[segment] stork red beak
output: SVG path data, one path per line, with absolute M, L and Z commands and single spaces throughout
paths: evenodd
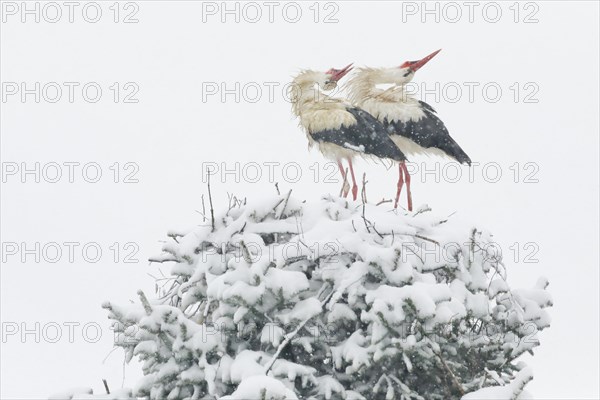
M 410 68 L 415 72 L 425 65 L 427 63 L 436 55 L 441 51 L 441 48 L 422 59 L 410 65 Z
M 328 73 L 330 73 L 332 77 L 331 81 L 337 82 L 349 72 L 352 70 L 352 63 L 339 70 L 335 69 L 332 68 Z

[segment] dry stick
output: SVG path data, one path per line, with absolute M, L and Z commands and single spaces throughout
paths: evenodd
M 363 203 L 362 217 L 364 224 L 368 233 L 371 233 L 370 229 L 367 223 L 367 220 L 365 216 L 365 206 Z
M 456 212 L 456 211 L 447 216 L 446 219 L 438 221 L 436 225 L 440 225 L 447 222 L 451 216 L 452 217 Z
M 264 222 L 271 213 L 272 211 L 273 215 L 276 215 L 276 211 L 277 207 L 285 200 L 282 198 L 273 206 L 272 210 L 265 214 L 259 221 L 260 222 Z
M 289 190 L 284 203 L 282 209 L 278 218 L 279 220 L 282 217 L 288 202 L 292 191 L 292 189 Z
M 431 209 L 431 208 L 427 206 L 427 207 L 422 208 L 416 211 L 413 215 L 413 217 L 417 216 L 418 215 L 421 213 L 427 212 L 432 210 Z
M 413 236 L 420 239 L 431 242 L 435 244 L 439 245 L 439 242 L 433 239 L 428 238 L 420 235 L 419 234 L 415 234 L 411 236 Z
M 114 346 L 112 350 L 110 350 L 106 356 L 102 361 L 102 364 L 106 363 L 105 362 L 109 357 L 112 353 L 118 349 L 118 347 Z
M 458 381 L 458 380 L 454 374 L 445 361 L 439 353 L 435 353 L 438 357 L 440 360 L 446 371 L 450 376 L 451 377 L 454 384 L 459 391 L 461 397 L 465 394 L 464 390 Z
M 294 331 L 287 335 L 285 340 L 279 346 L 276 352 L 268 363 L 265 371 L 265 375 L 267 375 L 282 351 L 287 345 L 305 325 L 308 321 L 314 317 L 313 316 L 306 319 L 302 322 L 300 324 Z M 333 289 L 330 294 L 321 302 L 321 311 L 323 308 L 331 298 L 335 292 Z M 323 284 L 328 286 L 328 283 Z
M 375 205 L 378 206 L 382 204 L 388 203 L 392 203 L 392 200 L 391 199 L 387 200 L 384 198 Z
M 278 182 L 276 182 L 275 185 L 276 191 L 277 189 L 277 194 L 280 195 L 280 191 L 278 186 Z
M 275 362 L 278 358 L 281 352 L 287 345 L 304 326 L 311 318 L 308 318 L 303 321 L 294 331 L 287 335 L 285 340 L 279 346 L 276 352 L 267 365 L 267 367 L 265 370 L 265 375 L 267 375 Z
M 367 184 L 366 177 L 366 173 L 363 173 L 363 179 L 362 184 L 361 197 L 363 204 L 367 203 L 366 188 L 366 182 Z
M 170 258 L 160 259 L 151 257 L 147 260 L 150 262 L 162 263 L 167 262 L 178 262 L 181 261 L 176 258 Z
M 206 220 L 206 212 L 205 207 L 204 194 L 201 195 L 202 205 L 202 210 L 203 222 L 207 221 Z
M 232 201 L 234 197 L 233 193 L 231 193 L 227 192 L 228 200 L 228 209 L 225 215 L 228 216 L 229 212 L 233 207 L 232 205 Z
M 228 209 L 226 213 L 226 216 L 229 216 L 230 211 L 236 207 L 237 206 L 239 206 L 239 202 L 240 203 L 237 198 L 233 193 L 229 194 L 228 192 Z
M 368 181 L 365 180 L 367 174 L 363 174 L 363 187 L 361 193 L 361 198 L 363 205 L 363 212 L 362 217 L 368 232 L 371 233 L 369 229 L 369 225 L 370 225 L 378 236 L 383 239 L 383 235 L 376 230 L 378 229 L 375 229 L 375 224 L 374 224 L 365 217 L 365 206 L 367 203 L 367 191 L 366 189 Z M 354 223 L 353 221 L 353 225 L 354 227 Z
M 209 198 L 211 215 L 211 222 L 212 230 L 214 233 L 215 227 L 215 222 L 213 206 L 211 191 L 210 180 L 210 173 L 208 173 L 208 177 L 207 182 Z
M 304 240 L 305 236 L 302 222 L 300 219 L 299 225 L 302 239 Z
M 375 225 L 369 221 L 371 225 L 371 226 L 373 229 L 382 240 L 384 237 L 375 227 Z
M 363 186 L 361 191 L 362 209 L 362 218 L 368 233 L 372 233 L 371 232 L 367 223 L 367 218 L 366 220 L 365 213 L 366 203 L 364 194 L 366 182 L 365 179 L 365 173 L 363 173 Z
M 340 294 L 336 299 L 336 301 L 352 286 L 357 283 L 364 279 L 364 276 L 360 276 L 359 278 L 351 282 L 347 285 L 346 286 L 336 290 L 332 290 L 325 300 L 322 303 L 322 305 L 326 305 L 328 309 L 332 309 L 330 308 L 333 307 L 333 303 L 331 306 L 326 303 L 330 303 L 334 295 L 335 294 L 340 293 Z
M 413 250 L 408 246 L 407 245 L 406 249 L 411 251 L 415 256 L 419 258 L 423 265 L 425 265 L 424 261 L 420 255 Z M 392 242 L 393 244 L 393 241 Z
M 247 221 L 245 221 L 241 229 L 237 232 L 236 232 L 237 234 L 242 233 L 243 233 L 244 230 L 247 224 Z
M 110 391 L 108 386 L 107 381 L 106 379 L 102 379 L 103 383 L 105 388 L 106 394 L 110 394 Z
M 176 242 L 179 243 L 177 239 L 177 237 L 183 237 L 184 235 L 177 233 L 168 233 L 167 236 L 171 238 Z
M 206 217 L 204 213 L 198 210 L 195 210 L 195 212 L 196 212 L 202 216 L 203 217 L 203 221 L 201 222 L 205 222 L 206 221 Z
M 440 243 L 434 239 L 428 238 L 419 234 L 414 234 L 407 232 L 399 232 L 399 235 L 404 236 L 409 236 L 421 239 L 427 241 L 428 241 L 437 245 L 440 245 Z M 385 232 L 381 235 L 392 235 L 393 238 L 394 236 L 395 231 L 394 233 L 393 229 L 391 232 Z
M 450 217 L 454 215 L 455 213 L 456 215 L 456 211 L 454 211 L 454 212 L 446 217 L 446 219 L 441 220 L 434 224 L 434 226 L 444 224 L 450 219 Z

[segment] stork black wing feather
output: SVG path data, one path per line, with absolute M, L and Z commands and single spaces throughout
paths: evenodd
M 471 164 L 470 158 L 454 140 L 450 135 L 444 124 L 437 116 L 433 107 L 423 101 L 419 101 L 422 109 L 425 115 L 417 121 L 412 120 L 404 121 L 390 121 L 384 120 L 384 124 L 389 134 L 398 134 L 413 141 L 422 147 L 427 148 L 437 148 L 456 160 L 461 163 Z
M 430 105 L 429 104 L 422 101 L 419 101 L 420 104 L 422 108 L 431 112 L 432 113 L 437 113 L 435 109 Z
M 382 158 L 391 159 L 397 161 L 406 161 L 405 156 L 390 138 L 384 126 L 373 116 L 360 108 L 348 107 L 347 111 L 351 113 L 356 119 L 356 124 L 349 126 L 342 126 L 338 129 L 329 129 L 311 133 L 313 139 L 319 142 L 325 142 L 332 143 L 345 148 Z

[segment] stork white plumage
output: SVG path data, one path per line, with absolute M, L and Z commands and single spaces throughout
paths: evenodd
M 432 59 L 441 50 L 437 50 L 423 59 L 416 61 L 407 61 L 398 67 L 386 68 L 360 68 L 347 85 L 353 104 L 364 109 L 381 122 L 397 147 L 407 155 L 416 154 L 437 155 L 449 157 L 459 162 L 470 165 L 471 161 L 469 157 L 450 136 L 443 122 L 435 115 L 436 111 L 429 105 L 412 97 L 405 89 L 405 85 L 413 79 L 415 72 Z M 408 209 L 412 211 L 412 197 L 410 189 L 410 175 L 404 162 L 399 165 L 399 177 L 396 196 L 395 207 L 397 207 L 401 189 L 406 181 Z M 390 88 L 381 88 L 377 85 L 392 84 Z
M 370 156 L 380 159 L 388 159 L 400 162 L 405 161 L 405 156 L 394 144 L 387 133 L 383 125 L 368 113 L 361 109 L 353 106 L 347 101 L 329 96 L 325 92 L 335 89 L 339 80 L 353 68 L 349 65 L 340 70 L 332 69 L 326 72 L 321 72 L 308 70 L 301 73 L 294 79 L 291 88 L 292 109 L 306 133 L 309 141 L 309 147 L 315 145 L 324 156 L 337 162 L 344 181 L 346 181 L 346 174 L 341 161 L 345 158 L 348 162 L 353 184 L 352 191 L 354 200 L 356 200 L 358 191 L 352 160 L 356 156 Z M 344 197 L 348 196 L 348 189 L 344 188 Z

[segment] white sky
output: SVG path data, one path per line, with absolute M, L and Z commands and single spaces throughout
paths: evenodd
M 293 187 L 295 196 L 310 198 L 338 190 L 339 184 L 323 182 L 323 175 L 332 171 L 317 152 L 307 153 L 305 140 L 280 90 L 300 68 L 327 69 L 347 65 L 391 66 L 422 57 L 439 48 L 444 50 L 415 76 L 417 85 L 446 95 L 419 94 L 436 108 L 455 139 L 479 165 L 472 168 L 473 180 L 465 166 L 457 183 L 435 182 L 435 175 L 418 173 L 412 178 L 415 205 L 427 203 L 440 215 L 455 214 L 493 232 L 506 255 L 512 286 L 531 287 L 540 275 L 548 276 L 555 301 L 552 327 L 541 334 L 542 343 L 533 358 L 526 359 L 536 374 L 528 389 L 539 399 L 599 398 L 598 381 L 598 2 L 548 2 L 476 4 L 469 23 L 469 7 L 462 2 L 438 6 L 438 13 L 422 15 L 422 2 L 340 2 L 320 4 L 317 24 L 313 2 L 299 4 L 303 16 L 293 24 L 294 9 L 278 4 L 269 23 L 269 7 L 258 1 L 263 18 L 252 24 L 256 9 L 240 7 L 238 23 L 233 15 L 203 15 L 202 3 L 141 1 L 120 6 L 116 24 L 113 2 L 98 2 L 102 14 L 97 24 L 84 21 L 94 17 L 94 4 L 77 3 L 70 24 L 68 7 L 58 1 L 63 18 L 52 24 L 57 9 L 39 2 L 40 22 L 21 12 L 21 2 L 3 2 L 1 36 L 1 153 L 3 176 L 1 206 L 3 255 L 0 286 L 2 328 L 1 397 L 34 399 L 75 386 L 92 386 L 100 394 L 102 377 L 115 389 L 123 380 L 122 353 L 119 349 L 102 362 L 112 349 L 112 338 L 102 301 L 134 301 L 139 287 L 152 294 L 154 281 L 145 274 L 158 271 L 144 260 L 158 252 L 168 229 L 200 224 L 203 162 L 217 162 L 233 169 L 237 161 L 246 178 L 255 176 L 254 162 L 263 167 L 257 183 L 237 182 L 232 174 L 212 183 L 217 208 L 223 207 L 229 192 L 248 197 L 275 190 L 266 163 L 280 163 L 272 170 L 283 191 Z M 357 171 L 367 171 L 371 201 L 393 196 L 397 171 L 357 162 Z M 53 264 L 54 249 L 50 244 L 38 263 L 31 254 L 22 262 L 22 243 L 31 248 L 59 242 L 64 254 Z M 229 89 L 248 84 L 245 99 L 202 93 L 225 82 Z M 97 162 L 103 174 L 97 184 L 84 181 L 80 165 Z M 82 97 L 81 87 L 93 81 L 103 89 L 98 103 L 90 103 Z M 439 160 L 414 158 L 419 167 L 438 168 L 452 178 L 456 171 Z M 37 184 L 33 175 L 9 174 L 13 166 L 34 168 L 36 161 L 46 173 Z M 31 90 L 40 81 L 40 102 L 12 93 L 24 81 Z M 97 264 L 85 261 L 80 248 L 89 243 L 91 257 L 96 242 L 103 252 Z M 136 103 L 113 102 L 116 81 L 122 97 L 137 88 Z M 135 243 L 137 263 L 123 263 L 129 241 Z M 139 375 L 136 365 L 125 368 L 125 382 L 131 386 Z M 303 175 L 298 183 L 285 182 L 282 167 L 292 178 L 297 164 Z M 21 328 L 34 329 L 39 322 L 40 344 L 32 333 L 21 339 Z M 87 339 L 96 337 L 95 327 L 100 326 L 102 337 L 95 343 L 86 342 L 82 328 L 87 323 Z M 77 162 L 73 183 L 69 183 L 66 162 Z M 72 263 L 64 242 L 78 242 Z M 46 83 L 58 82 L 63 96 L 54 104 L 55 86 Z M 54 163 L 61 165 L 62 180 L 50 184 L 57 171 Z M 76 82 L 72 104 L 65 82 Z M 503 172 L 500 181 L 491 183 L 496 166 Z M 131 171 L 139 183 L 122 183 Z M 515 242 L 520 250 L 517 262 L 511 261 Z M 112 244 L 117 242 L 121 250 L 115 263 Z M 205 4 L 205 12 L 221 6 L 221 2 Z M 262 96 L 251 103 L 256 87 L 262 88 Z M 69 323 L 79 323 L 73 329 L 73 344 L 69 340 Z M 121 23 L 132 12 L 138 23 Z M 62 336 L 50 344 L 59 324 Z M 497 87 L 503 91 L 497 102 L 492 102 Z M 336 23 L 322 23 L 331 12 Z M 274 85 L 274 99 L 268 99 L 269 85 Z M 529 172 L 538 182 L 524 183 Z M 515 162 L 521 174 L 514 183 Z M 503 14 L 492 24 L 497 7 Z M 532 264 L 524 256 L 535 250 Z M 85 177 L 94 178 L 93 163 Z M 458 9 L 463 16 L 452 24 Z M 114 169 L 121 171 L 115 184 Z

